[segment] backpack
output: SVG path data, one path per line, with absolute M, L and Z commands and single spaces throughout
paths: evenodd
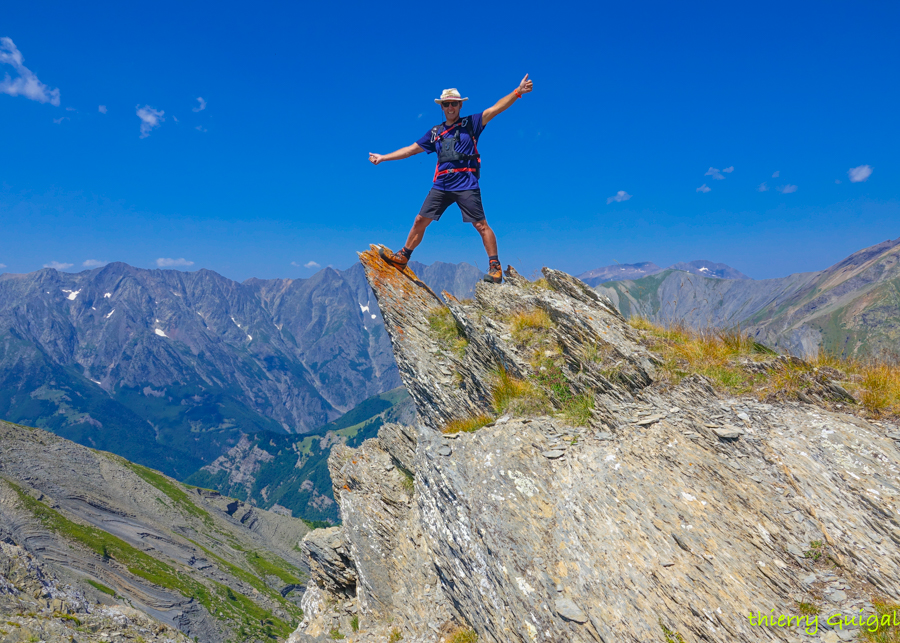
M 439 151 L 434 180 L 439 176 L 451 173 L 464 172 L 473 172 L 476 179 L 480 179 L 480 170 L 481 164 L 473 125 L 470 118 L 465 117 L 442 132 L 443 122 L 431 129 L 431 138 L 432 142 L 440 141 L 441 145 Z M 459 135 L 462 128 L 466 129 L 473 141 L 475 154 L 470 155 L 461 153 L 457 150 L 456 146 L 459 140 Z M 451 168 L 443 171 L 439 170 L 440 164 L 454 161 L 465 161 L 468 167 L 458 168 Z M 455 130 L 452 137 L 445 137 L 451 130 Z

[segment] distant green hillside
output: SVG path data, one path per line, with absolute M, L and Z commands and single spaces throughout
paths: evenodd
M 200 469 L 185 480 L 189 484 L 214 489 L 225 495 L 247 501 L 266 509 L 286 508 L 295 517 L 310 521 L 323 521 L 333 524 L 339 521 L 338 509 L 333 497 L 332 484 L 327 467 L 327 459 L 333 445 L 341 441 L 355 448 L 366 439 L 376 436 L 379 428 L 387 421 L 393 421 L 410 412 L 411 401 L 405 389 L 401 387 L 385 393 L 371 397 L 338 419 L 319 428 L 314 433 L 301 436 L 261 432 L 248 435 L 236 446 L 211 464 Z
M 598 292 L 609 297 L 626 317 L 641 316 L 665 325 L 682 323 L 694 329 L 740 327 L 765 345 L 798 355 L 812 355 L 822 350 L 845 357 L 879 356 L 896 359 L 900 340 L 900 242 L 899 238 L 863 249 L 823 271 L 791 275 L 783 278 L 756 281 L 748 279 L 715 279 L 676 270 L 667 270 L 641 279 L 608 282 L 596 287 Z

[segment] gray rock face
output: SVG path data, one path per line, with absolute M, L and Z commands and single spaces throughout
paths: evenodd
M 314 530 L 306 535 L 301 542 L 301 547 L 308 558 L 310 568 L 313 574 L 324 582 L 327 590 L 334 594 L 355 594 L 355 588 L 357 580 L 356 571 L 352 561 L 349 556 L 350 551 L 349 544 L 344 539 L 342 530 L 338 527 Z
M 397 438 L 367 440 L 359 449 L 336 448 L 329 462 L 357 577 L 360 631 L 351 641 L 383 641 L 394 629 L 407 640 L 435 643 L 455 626 L 470 627 L 487 643 L 574 641 L 641 642 L 663 640 L 666 630 L 690 641 L 795 641 L 801 632 L 751 626 L 746 612 L 796 614 L 796 603 L 808 594 L 811 571 L 816 593 L 823 582 L 846 589 L 835 595 L 842 610 L 879 594 L 900 599 L 900 451 L 879 426 L 809 405 L 761 403 L 753 399 L 718 397 L 701 377 L 686 378 L 677 388 L 654 385 L 653 358 L 606 300 L 583 293 L 587 287 L 565 274 L 544 270 L 552 291 L 530 286 L 510 269 L 508 284 L 477 286 L 474 304 L 446 303 L 468 340 L 463 356 L 440 354 L 423 318 L 441 303 L 411 276 L 381 265 L 374 251 L 361 257 L 380 303 L 403 379 L 421 416 L 415 432 L 414 489 L 410 496 L 388 448 Z M 514 415 L 449 440 L 437 430 L 450 418 L 492 411 L 489 399 L 498 382 L 491 369 L 498 362 L 539 388 L 544 343 L 529 358 L 526 344 L 512 337 L 513 313 L 538 307 L 551 317 L 554 358 L 571 394 L 592 396 L 594 407 L 586 426 L 575 426 L 566 414 L 566 398 L 548 383 L 553 408 L 543 416 Z M 303 622 L 291 641 L 313 641 L 340 619 L 323 608 Z M 307 595 L 323 606 L 330 604 L 326 579 L 314 577 Z M 721 439 L 713 428 L 740 427 L 740 439 Z M 557 459 L 543 456 L 547 451 L 564 451 Z M 444 378 L 445 368 L 462 377 Z

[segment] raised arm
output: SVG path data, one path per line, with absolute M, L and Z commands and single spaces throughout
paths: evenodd
M 513 92 L 502 98 L 494 105 L 483 112 L 482 117 L 482 122 L 484 126 L 497 115 L 507 109 L 519 98 L 524 94 L 532 91 L 533 87 L 533 82 L 529 79 L 527 74 L 520 83 L 518 87 Z
M 425 151 L 425 150 L 416 143 L 413 144 L 395 151 L 389 154 L 383 155 L 373 153 L 369 153 L 369 161 L 377 166 L 380 162 L 404 159 Z

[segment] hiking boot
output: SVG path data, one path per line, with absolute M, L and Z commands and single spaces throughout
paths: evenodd
M 379 250 L 379 255 L 387 262 L 399 268 L 405 268 L 408 263 L 409 259 L 404 253 L 395 253 L 386 247 L 382 246 Z
M 502 283 L 502 270 L 500 262 L 495 260 L 490 262 L 488 272 L 483 278 L 484 282 L 499 284 Z

